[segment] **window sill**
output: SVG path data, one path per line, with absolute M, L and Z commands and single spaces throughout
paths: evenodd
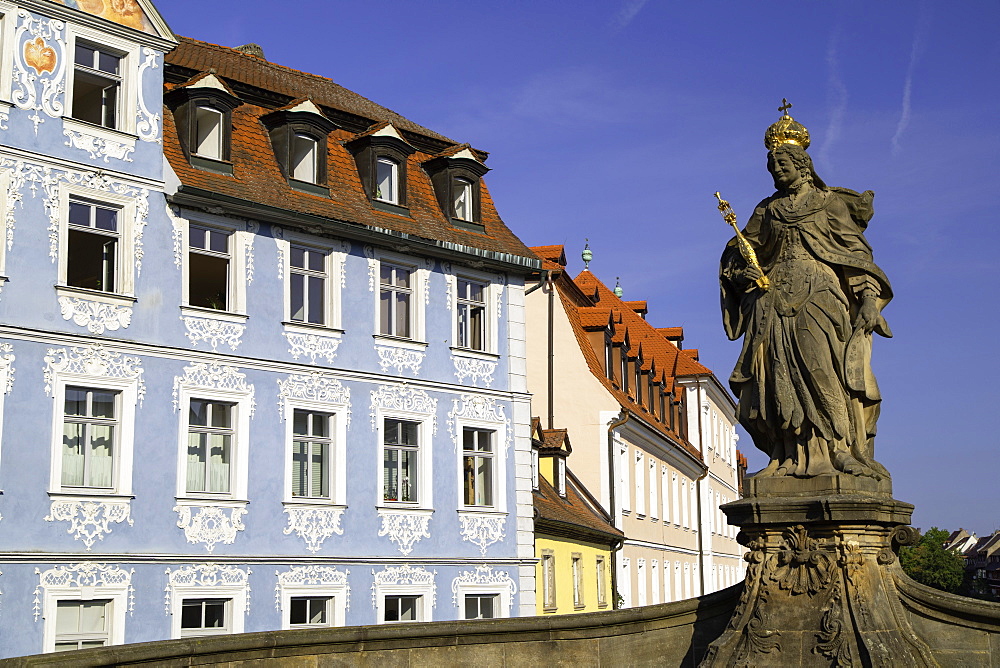
M 408 218 L 412 218 L 409 208 L 398 204 L 376 199 L 372 199 L 371 202 L 373 208 L 380 211 L 403 216 Z
M 293 499 L 287 499 L 282 502 L 284 507 L 307 508 L 337 509 L 342 510 L 346 510 L 348 506 L 335 500 L 316 498 L 297 497 Z
M 231 497 L 219 497 L 207 495 L 203 496 L 189 495 L 175 497 L 176 506 L 186 506 L 199 507 L 207 505 L 211 505 L 230 508 L 243 508 L 249 504 L 249 500 L 245 500 L 235 499 Z
M 508 512 L 499 510 L 495 507 L 463 506 L 457 510 L 459 515 L 469 514 L 480 515 L 485 515 L 499 517 L 504 517 L 508 516 Z
M 328 197 L 331 195 L 328 187 L 308 182 L 300 181 L 289 177 L 288 182 L 289 186 L 293 189 L 305 193 L 324 197 Z
M 93 491 L 83 488 L 75 488 L 71 490 L 63 489 L 47 492 L 49 497 L 66 501 L 78 501 L 92 500 L 96 498 L 111 500 L 129 501 L 134 499 L 136 495 L 117 493 L 119 492 L 103 489 L 93 489 Z
M 129 295 L 64 285 L 56 285 L 55 289 L 58 297 L 82 298 L 93 301 L 121 306 L 131 306 L 135 304 L 137 300 L 134 296 Z
M 250 316 L 240 313 L 188 305 L 184 305 L 180 307 L 182 316 L 200 317 L 235 323 L 245 323 Z
M 377 511 L 399 511 L 408 512 L 417 515 L 425 515 L 430 516 L 435 512 L 433 508 L 419 505 L 419 503 L 395 502 L 386 500 L 376 506 Z
M 133 148 L 138 137 L 131 133 L 116 129 L 98 125 L 70 117 L 64 117 L 63 120 L 64 129 L 69 129 L 86 135 L 95 136 L 103 140 L 127 145 Z
M 418 351 L 424 351 L 427 347 L 429 343 L 404 338 L 378 334 L 372 335 L 377 344 L 379 344 Z
M 483 224 L 472 221 L 468 221 L 452 217 L 450 221 L 453 227 L 466 231 L 482 234 L 486 234 L 486 229 Z
M 190 157 L 190 164 L 196 168 L 218 174 L 233 176 L 233 163 L 228 161 L 192 154 Z
M 338 337 L 344 333 L 344 330 L 333 326 L 327 325 L 284 320 L 281 324 L 287 330 L 296 331 L 309 334 L 321 334 Z
M 463 357 L 491 361 L 496 361 L 500 359 L 500 355 L 495 353 L 466 348 L 452 346 L 450 349 L 453 356 Z

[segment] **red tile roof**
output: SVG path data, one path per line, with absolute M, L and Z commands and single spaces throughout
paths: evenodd
M 565 498 L 561 497 L 549 482 L 543 477 L 539 476 L 539 489 L 533 492 L 536 533 L 554 533 L 561 536 L 576 535 L 582 540 L 596 540 L 604 544 L 611 545 L 624 538 L 624 534 L 612 526 L 604 514 L 596 509 L 577 488 L 577 482 L 568 474 L 567 479 L 567 493 Z
M 341 143 L 356 137 L 356 132 L 338 128 L 330 133 L 328 141 L 327 182 L 329 197 L 294 190 L 282 175 L 261 117 L 294 99 L 309 98 L 328 116 L 337 110 L 358 116 L 366 127 L 390 121 L 397 129 L 452 143 L 447 139 L 326 79 L 283 67 L 232 49 L 180 37 L 179 47 L 166 55 L 167 67 L 179 72 L 215 70 L 217 76 L 239 94 L 235 81 L 278 94 L 272 106 L 264 107 L 246 100 L 232 112 L 231 176 L 192 167 L 179 144 L 172 111 L 164 109 L 164 153 L 184 188 L 205 191 L 253 204 L 338 222 L 342 231 L 344 223 L 397 232 L 420 238 L 535 260 L 533 255 L 502 221 L 496 211 L 485 182 L 481 184 L 481 221 L 486 234 L 454 228 L 442 212 L 431 182 L 421 163 L 437 155 L 418 150 L 407 160 L 407 201 L 410 217 L 375 209 L 364 193 L 354 158 Z M 469 147 L 440 144 L 446 154 Z

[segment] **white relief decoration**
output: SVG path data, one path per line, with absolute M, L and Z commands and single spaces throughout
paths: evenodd
M 289 571 L 282 572 L 276 571 L 277 581 L 275 588 L 275 606 L 277 610 L 281 611 L 281 595 L 284 587 L 342 587 L 344 591 L 346 611 L 350 609 L 350 587 L 348 581 L 349 570 L 340 571 L 334 566 L 308 565 L 306 566 L 292 566 Z
M 453 303 L 456 299 L 457 287 L 457 279 L 453 272 L 452 264 L 448 263 L 442 263 L 442 272 L 444 273 L 446 288 L 446 307 L 450 312 L 453 308 Z
M 245 273 L 247 286 L 252 284 L 254 275 L 254 243 L 260 228 L 260 224 L 252 220 L 246 220 L 246 229 L 249 235 L 244 247 L 245 259 Z
M 9 130 L 7 123 L 9 120 L 9 111 L 5 110 L 0 110 L 0 129 L 5 131 Z
M 164 599 L 165 611 L 167 615 L 176 614 L 180 611 L 171 608 L 172 594 L 175 588 L 192 589 L 200 587 L 234 587 L 246 590 L 246 606 L 244 612 L 250 612 L 250 596 L 249 575 L 253 572 L 248 568 L 244 570 L 232 565 L 210 563 L 200 564 L 183 566 L 172 571 L 169 567 L 165 571 L 168 581 L 166 586 Z
M 9 251 L 13 245 L 15 224 L 16 220 L 15 211 L 15 203 L 23 208 L 23 199 L 22 188 L 25 182 L 25 172 L 31 168 L 20 160 L 13 161 L 4 160 L 3 165 L 9 168 L 9 178 L 6 195 L 6 211 L 4 223 L 6 246 Z
M 56 566 L 45 571 L 35 568 L 34 573 L 39 576 L 39 582 L 34 591 L 33 612 L 35 623 L 41 617 L 41 590 L 52 587 L 65 588 L 108 588 L 125 589 L 128 593 L 128 611 L 131 615 L 134 610 L 134 592 L 131 581 L 135 569 L 125 570 L 115 565 L 90 562 L 82 562 Z
M 64 320 L 71 320 L 75 324 L 86 329 L 93 334 L 103 334 L 106 330 L 115 331 L 126 328 L 131 324 L 132 306 L 119 305 L 77 297 L 61 296 L 58 300 L 61 314 Z
M 388 566 L 383 570 L 379 572 L 372 570 L 374 581 L 372 587 L 372 603 L 373 609 L 377 609 L 378 589 L 387 585 L 407 585 L 428 588 L 430 593 L 431 606 L 436 608 L 436 585 L 434 579 L 438 571 L 428 571 L 421 567 L 404 564 L 400 566 Z
M 55 374 L 67 374 L 135 380 L 137 387 L 137 404 L 142 405 L 146 389 L 143 379 L 143 370 L 140 357 L 127 356 L 115 351 L 106 349 L 101 343 L 88 346 L 53 349 L 48 349 L 44 358 L 45 366 L 43 373 L 46 395 L 54 397 Z
M 373 247 L 366 245 L 363 250 L 368 262 L 368 284 L 370 292 L 374 292 L 378 278 L 377 274 L 378 264 Z
M 245 328 L 245 324 L 210 318 L 206 318 L 190 316 L 179 316 L 186 328 L 186 335 L 192 345 L 197 345 L 201 341 L 208 343 L 211 348 L 212 352 L 217 352 L 218 346 L 225 344 L 234 352 L 239 347 Z
M 15 369 L 13 365 L 15 357 L 12 344 L 8 343 L 0 343 L 0 370 L 5 372 L 4 376 L 6 381 L 2 389 L 4 394 L 10 394 L 13 388 Z
M 173 389 L 173 407 L 176 412 L 179 408 L 179 393 L 181 388 L 189 388 L 212 389 L 236 391 L 249 395 L 250 405 L 250 416 L 252 417 L 255 410 L 254 387 L 246 382 L 246 375 L 238 371 L 237 367 L 225 364 L 201 362 L 197 362 L 185 367 L 183 376 L 175 377 Z
M 336 353 L 341 341 L 339 337 L 300 332 L 287 332 L 282 333 L 289 345 L 289 352 L 296 361 L 302 356 L 309 357 L 310 363 L 315 364 L 317 357 L 325 358 L 328 364 L 332 363 L 336 357 Z
M 165 208 L 168 218 L 171 220 L 174 263 L 177 268 L 183 268 L 183 246 L 184 234 L 187 229 L 188 224 L 186 220 L 180 217 L 179 212 L 176 208 L 166 204 Z
M 134 523 L 130 515 L 130 505 L 128 500 L 104 500 L 100 501 L 78 500 L 62 500 L 56 499 L 52 501 L 49 513 L 43 520 L 50 522 L 57 521 L 71 522 L 68 532 L 77 540 L 82 541 L 89 552 L 96 540 L 103 540 L 104 535 L 112 531 L 111 523 L 127 522 L 130 526 Z
M 284 276 L 285 256 L 284 229 L 275 225 L 271 225 L 272 236 L 276 242 L 277 256 L 277 279 L 282 282 Z
M 133 162 L 129 154 L 135 151 L 134 146 L 129 143 L 114 141 L 97 135 L 65 128 L 63 133 L 67 138 L 65 145 L 74 148 L 82 150 L 88 153 L 91 159 L 102 159 L 106 163 L 112 158 L 126 162 Z
M 461 528 L 461 536 L 463 541 L 471 542 L 479 547 L 481 554 L 485 557 L 488 546 L 505 538 L 505 525 L 506 515 L 461 513 L 459 517 Z
M 233 544 L 238 533 L 246 528 L 241 519 L 248 511 L 244 508 L 228 508 L 207 505 L 201 506 L 178 505 L 173 509 L 179 516 L 177 526 L 184 530 L 185 537 L 188 543 L 203 543 L 210 554 L 217 543 Z
M 463 394 L 458 398 L 453 400 L 453 409 L 448 413 L 446 422 L 449 433 L 452 437 L 456 454 L 461 447 L 461 440 L 456 427 L 457 419 L 466 419 L 503 424 L 508 424 L 504 405 L 498 403 L 497 398 L 473 394 Z M 506 453 L 508 443 L 504 443 L 504 453 Z
M 376 345 L 375 348 L 379 358 L 379 364 L 383 372 L 387 372 L 391 368 L 396 369 L 397 373 L 402 373 L 403 369 L 410 369 L 416 375 L 418 375 L 425 353 L 420 351 L 381 345 Z
M 497 316 L 498 320 L 502 319 L 503 301 L 504 286 L 506 285 L 506 276 L 502 274 L 496 274 L 496 294 Z
M 425 391 L 404 385 L 385 385 L 376 390 L 371 391 L 371 410 L 370 414 L 372 430 L 375 431 L 377 427 L 377 411 L 380 409 L 384 411 L 401 411 L 413 413 L 420 413 L 433 416 L 432 430 L 435 435 L 437 431 L 437 420 L 436 416 L 437 404 L 437 399 L 431 398 Z
M 144 60 L 138 68 L 138 79 L 137 114 L 136 133 L 142 141 L 160 143 L 161 139 L 159 135 L 160 123 L 160 115 L 149 110 L 145 102 L 142 84 L 146 70 L 158 69 L 157 52 L 149 47 L 143 47 Z
M 334 534 L 343 536 L 343 530 L 341 522 L 344 512 L 344 508 L 326 507 L 309 507 L 285 506 L 285 512 L 288 516 L 288 526 L 282 531 L 286 536 L 295 533 L 306 542 L 306 548 L 311 552 L 316 553 L 321 547 L 323 542 Z
M 350 390 L 334 377 L 318 372 L 313 372 L 308 374 L 300 374 L 290 375 L 287 379 L 278 381 L 279 391 L 278 403 L 279 419 L 284 420 L 285 401 L 289 399 L 298 399 L 337 405 L 347 407 L 346 427 L 350 427 L 351 412 L 350 407 Z
M 337 269 L 340 274 L 341 288 L 346 289 L 347 284 L 345 267 L 346 261 L 346 256 L 350 254 L 352 249 L 352 244 L 348 241 L 341 241 L 341 249 L 342 255 L 337 258 Z
M 397 544 L 399 550 L 404 556 L 409 555 L 416 543 L 422 538 L 431 538 L 428 529 L 431 516 L 430 511 L 420 511 L 405 509 L 379 509 L 378 514 L 382 523 L 377 536 L 387 536 L 392 542 Z
M 468 382 L 475 385 L 482 381 L 485 387 L 490 387 L 494 379 L 493 376 L 499 363 L 496 361 L 465 357 L 453 355 L 452 359 L 455 369 L 455 374 L 459 383 L 464 383 L 468 378 Z
M 461 607 L 464 601 L 459 595 L 465 587 L 472 586 L 479 587 L 486 586 L 499 592 L 506 591 L 509 604 L 512 609 L 517 588 L 515 583 L 507 571 L 500 570 L 494 571 L 492 567 L 488 565 L 476 566 L 475 571 L 461 571 L 459 576 L 452 581 L 453 603 L 456 607 Z
M 29 118 L 33 123 L 35 135 L 44 119 L 39 115 L 40 111 L 53 118 L 61 116 L 64 108 L 66 54 L 65 23 L 56 19 L 34 18 L 26 9 L 19 9 L 17 14 L 19 21 L 14 38 L 15 49 L 13 87 L 10 100 L 19 108 L 34 113 Z

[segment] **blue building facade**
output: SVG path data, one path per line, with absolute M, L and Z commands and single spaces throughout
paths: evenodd
M 483 182 L 485 154 L 436 134 L 330 82 L 269 63 L 258 48 L 228 49 L 175 37 L 148 2 L 97 3 L 24 0 L 0 3 L 0 200 L 4 232 L 0 264 L 0 658 L 93 646 L 245 631 L 533 614 L 535 600 L 531 523 L 530 412 L 525 380 L 523 277 L 538 263 L 498 218 Z

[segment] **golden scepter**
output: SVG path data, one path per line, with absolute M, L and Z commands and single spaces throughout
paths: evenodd
M 741 254 L 748 264 L 756 268 L 760 273 L 760 277 L 756 279 L 756 283 L 761 289 L 765 291 L 769 289 L 769 281 L 760 266 L 754 250 L 750 244 L 740 231 L 737 225 L 737 218 L 728 201 L 721 198 L 720 192 L 716 192 L 714 195 L 719 201 L 718 208 L 722 215 L 726 223 L 732 226 L 736 234 L 737 244 Z

